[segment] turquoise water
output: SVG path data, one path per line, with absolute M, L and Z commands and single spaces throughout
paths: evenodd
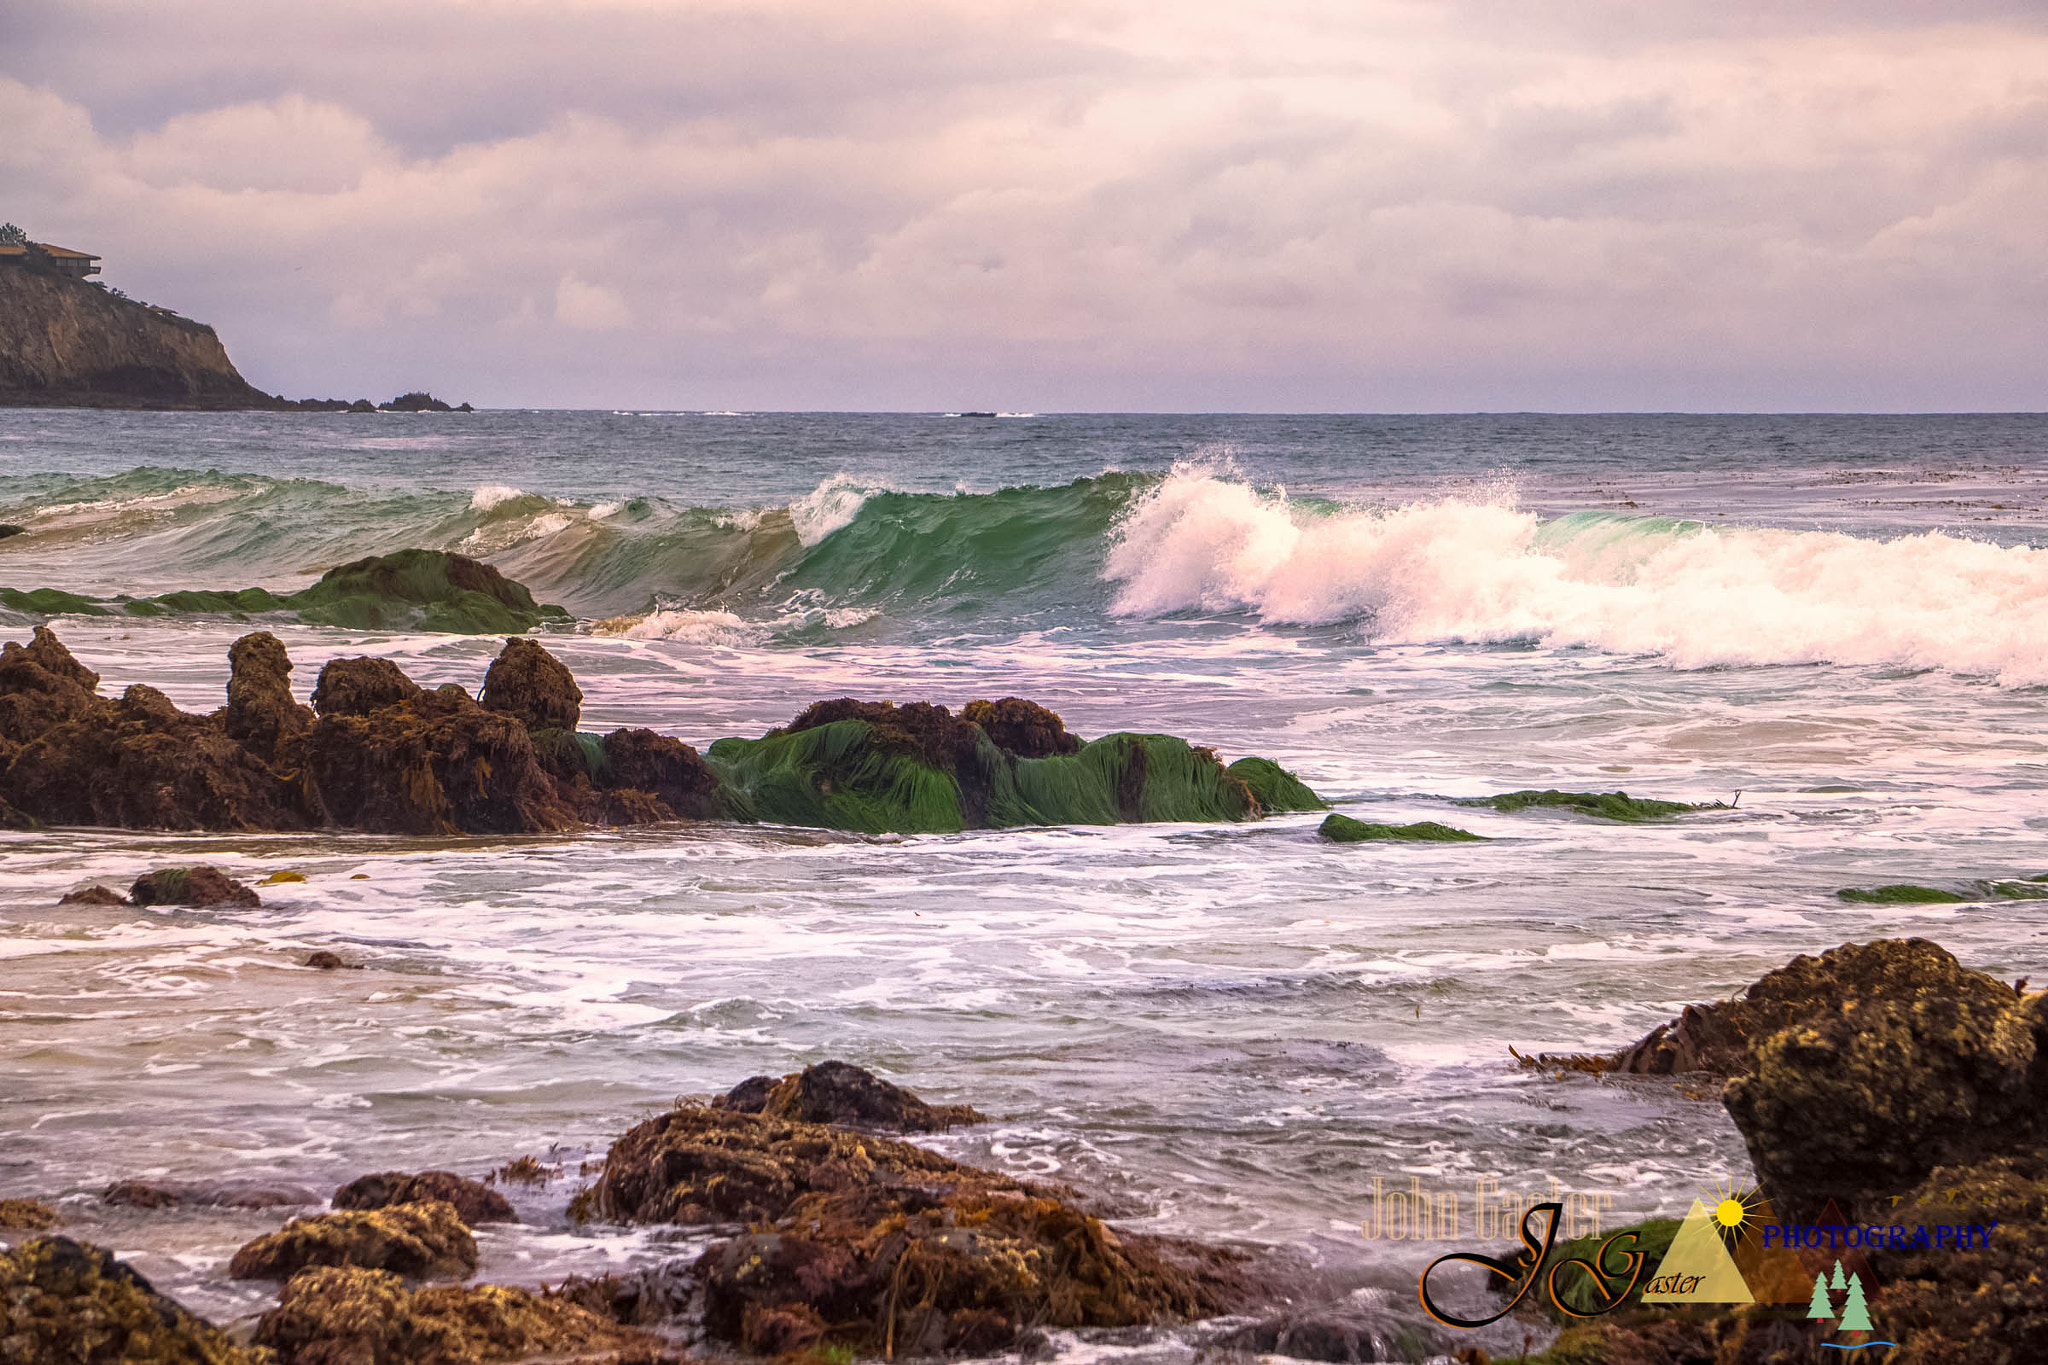
M 1532 1076 L 1506 1052 L 1610 1047 L 1801 952 L 1880 935 L 1921 934 L 2006 977 L 2048 975 L 2048 953 L 2027 903 L 1852 906 L 1836 888 L 2047 872 L 2048 418 L 967 418 L 494 413 L 462 418 L 0 412 L 0 523 L 0 586 L 108 596 L 183 588 L 297 587 L 344 559 L 415 544 L 481 555 L 579 618 L 545 641 L 578 672 L 590 728 L 646 724 L 696 743 L 765 730 L 819 697 L 1035 697 L 1083 734 L 1152 729 L 1282 761 L 1353 816 L 1392 823 L 1435 819 L 1493 837 L 1488 844 L 1324 845 L 1306 816 L 1247 826 L 1016 830 L 906 839 L 722 826 L 514 841 L 48 832 L 0 836 L 0 1194 L 51 1195 L 199 1307 L 227 1316 L 260 1310 L 261 1290 L 221 1281 L 220 1262 L 271 1214 L 119 1215 L 88 1197 L 113 1177 L 259 1175 L 321 1188 L 392 1165 L 472 1170 L 556 1149 L 566 1174 L 525 1199 L 536 1224 L 486 1235 L 486 1275 L 522 1282 L 678 1250 L 644 1234 L 570 1230 L 561 1218 L 581 1155 L 676 1096 L 838 1055 L 999 1120 L 940 1140 L 963 1157 L 1071 1180 L 1140 1226 L 1270 1246 L 1311 1261 L 1395 1327 L 1414 1318 L 1414 1269 L 1442 1248 L 1365 1240 L 1372 1184 L 1601 1192 L 1614 1217 L 1682 1213 L 1699 1192 L 1748 1179 L 1742 1144 L 1714 1100 L 1671 1083 Z M 145 680 L 192 709 L 220 704 L 231 619 L 57 618 L 52 624 L 109 689 Z M 302 871 L 255 912 L 56 908 L 79 882 L 202 857 L 241 875 Z M 478 682 L 497 642 L 278 625 L 303 695 L 327 656 L 390 653 L 422 682 Z M 1556 811 L 1500 815 L 1452 799 L 1547 785 L 1736 805 L 1662 824 L 1619 826 Z M 316 975 L 295 965 L 309 947 L 334 947 L 364 970 Z M 5 639 L 43 618 L 0 612 Z

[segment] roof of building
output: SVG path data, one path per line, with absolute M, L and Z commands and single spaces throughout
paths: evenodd
M 51 257 L 70 259 L 99 260 L 100 256 L 58 246 L 48 243 L 33 243 Z M 25 255 L 28 248 L 23 245 L 0 245 L 0 256 L 18 256 Z

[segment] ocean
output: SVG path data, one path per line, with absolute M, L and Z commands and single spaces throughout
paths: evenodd
M 261 1311 L 273 1287 L 225 1280 L 225 1259 L 276 1213 L 109 1209 L 92 1196 L 120 1177 L 263 1179 L 325 1189 L 381 1168 L 486 1170 L 525 1154 L 561 1168 L 557 1180 L 510 1190 L 529 1222 L 483 1230 L 484 1279 L 529 1284 L 691 1252 L 695 1234 L 570 1225 L 563 1207 L 609 1139 L 677 1099 L 836 1056 L 997 1120 L 931 1140 L 961 1159 L 1072 1183 L 1128 1227 L 1271 1248 L 1397 1338 L 1418 1322 L 1417 1269 L 1459 1243 L 1387 1237 L 1386 1191 L 1462 1191 L 1467 1231 L 1481 1190 L 1584 1193 L 1614 1225 L 1749 1182 L 1744 1146 L 1709 1086 L 1524 1069 L 1509 1052 L 1608 1050 L 1803 953 L 1880 936 L 1926 936 L 1994 975 L 2048 979 L 2038 907 L 1979 885 L 2048 871 L 2048 416 L 1002 416 L 555 412 L 351 416 L 0 411 L 0 524 L 0 587 L 105 596 L 200 588 L 296 589 L 345 560 L 416 545 L 483 557 L 578 619 L 543 639 L 578 675 L 589 729 L 644 724 L 693 743 L 763 732 L 819 698 L 1034 698 L 1083 735 L 1139 729 L 1278 760 L 1351 816 L 1455 824 L 1488 843 L 1330 845 L 1307 814 L 1247 824 L 1018 829 L 909 837 L 719 824 L 521 839 L 177 835 L 58 829 L 0 836 L 0 1195 L 42 1195 L 194 1309 L 226 1321 Z M 216 617 L 57 616 L 51 624 L 108 691 L 147 681 L 190 710 L 221 704 L 228 643 L 255 625 Z M 262 623 L 288 644 L 302 698 L 329 656 L 388 654 L 421 682 L 477 685 L 500 640 Z M 299 871 L 253 911 L 56 906 L 80 882 L 200 860 L 244 878 Z M 1727 806 L 1645 825 L 1453 805 L 1458 798 L 1549 786 Z M 1188 1333 L 1060 1336 L 1062 1358 L 1185 1357 Z M 1962 891 L 1960 904 L 1851 904 L 1836 892 L 1905 881 Z M 364 970 L 313 974 L 298 965 L 311 948 L 334 948 Z M 0 606 L 0 638 L 21 639 L 43 617 Z

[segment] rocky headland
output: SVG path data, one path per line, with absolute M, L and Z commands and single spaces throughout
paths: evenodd
M 445 412 L 471 410 L 466 403 L 455 408 L 423 392 L 407 393 L 380 405 L 361 400 L 291 400 L 261 392 L 240 375 L 214 328 L 164 308 L 145 304 L 88 280 L 22 262 L 0 266 L 0 406 L 205 410 Z

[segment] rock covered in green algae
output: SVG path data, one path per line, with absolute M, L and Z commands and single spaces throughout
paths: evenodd
M 843 1061 L 829 1060 L 779 1078 L 763 1076 L 750 1078 L 712 1102 L 714 1108 L 808 1122 L 915 1132 L 943 1132 L 955 1126 L 987 1122 L 987 1116 L 966 1105 L 931 1105 L 910 1091 Z
M 344 1266 L 387 1271 L 410 1278 L 461 1278 L 475 1272 L 478 1262 L 474 1238 L 451 1204 L 438 1201 L 395 1205 L 379 1209 L 318 1214 L 292 1220 L 278 1232 L 256 1238 L 236 1251 L 229 1268 L 232 1278 L 284 1280 L 311 1266 Z
M 716 1338 L 763 1354 L 821 1344 L 896 1355 L 1001 1350 L 1025 1326 L 1119 1326 L 1207 1316 L 1223 1310 L 1241 1288 L 1233 1255 L 1166 1239 L 1117 1233 L 1073 1206 L 1070 1193 L 970 1167 L 902 1141 L 825 1125 L 691 1106 L 640 1124 L 613 1144 L 598 1182 L 580 1203 L 583 1212 L 634 1222 L 749 1222 L 751 1230 L 704 1255 L 706 1329 Z
M 1327 803 L 1305 784 L 1274 761 L 1258 757 L 1245 757 L 1232 762 L 1226 770 L 1230 775 L 1245 783 L 1252 793 L 1262 811 L 1269 813 L 1314 811 L 1327 809 Z
M 292 614 L 305 624 L 384 630 L 405 629 L 466 634 L 524 633 L 546 623 L 566 623 L 572 619 L 562 608 L 537 603 L 528 589 L 486 563 L 454 553 L 408 548 L 391 554 L 367 557 L 330 570 L 312 586 L 284 596 L 259 588 L 236 590 L 186 590 L 142 598 L 93 599 L 49 587 L 27 591 L 0 587 L 0 605 L 42 615 L 72 614 L 98 616 L 223 615 L 238 619 L 265 614 Z
M 1616 1055 L 1615 1070 L 1654 1075 L 1699 1071 L 1725 1077 L 1750 1069 L 1751 1047 L 1785 1028 L 1832 1015 L 1845 1001 L 1864 999 L 1920 1000 L 1963 996 L 1993 1005 L 2015 999 L 2013 988 L 1960 965 L 1952 955 L 1931 942 L 1918 938 L 1843 945 L 1815 957 L 1802 955 L 1753 983 L 1740 997 L 1705 1005 L 1687 1006 L 1682 1014 Z
M 61 1237 L 44 1237 L 0 1253 L 0 1360 L 28 1365 L 248 1365 L 258 1365 L 255 1356 L 232 1343 L 226 1335 L 155 1291 L 146 1279 L 104 1249 Z
M 705 753 L 722 782 L 725 805 L 739 818 L 876 833 L 951 832 L 969 828 L 1160 821 L 1235 821 L 1257 818 L 1265 809 L 1247 780 L 1226 769 L 1213 751 L 1172 736 L 1118 733 L 1038 757 L 1004 749 L 978 725 L 929 702 L 903 705 L 845 699 L 814 704 L 788 725 L 757 740 L 721 739 Z M 1272 792 L 1289 791 L 1276 779 L 1266 782 Z
M 1337 813 L 1331 813 L 1317 830 L 1321 837 L 1335 842 L 1348 843 L 1389 840 L 1431 842 L 1452 842 L 1485 841 L 1483 837 L 1466 831 L 1434 822 L 1421 822 L 1405 825 L 1392 825 L 1365 822 Z
M 319 1267 L 299 1271 L 282 1288 L 279 1305 L 262 1315 L 254 1334 L 254 1344 L 276 1351 L 279 1365 L 479 1365 L 483 1362 L 518 1360 L 544 1354 L 549 1361 L 645 1365 L 681 1359 L 656 1338 L 605 1320 L 575 1303 L 504 1286 L 435 1286 L 409 1290 L 395 1274 L 352 1267 Z
M 1513 813 L 1532 808 L 1561 808 L 1616 821 L 1637 822 L 1670 817 L 1704 808 L 1699 805 L 1633 797 L 1624 792 L 1602 793 L 1569 792 L 1550 789 L 1517 791 L 1488 797 L 1459 800 L 1456 804 L 1474 807 L 1490 807 L 1504 813 Z
M 537 604 L 528 589 L 481 561 L 440 551 L 409 549 L 387 555 L 367 557 L 328 571 L 316 584 L 281 600 L 305 622 L 359 629 L 413 629 L 469 634 L 525 633 L 547 621 L 571 620 L 561 608 Z
M 1955 892 L 1912 884 L 1890 884 L 1868 888 L 1843 888 L 1836 893 L 1837 897 L 1845 902 L 1875 904 L 1912 904 L 1963 903 L 1971 898 Z

